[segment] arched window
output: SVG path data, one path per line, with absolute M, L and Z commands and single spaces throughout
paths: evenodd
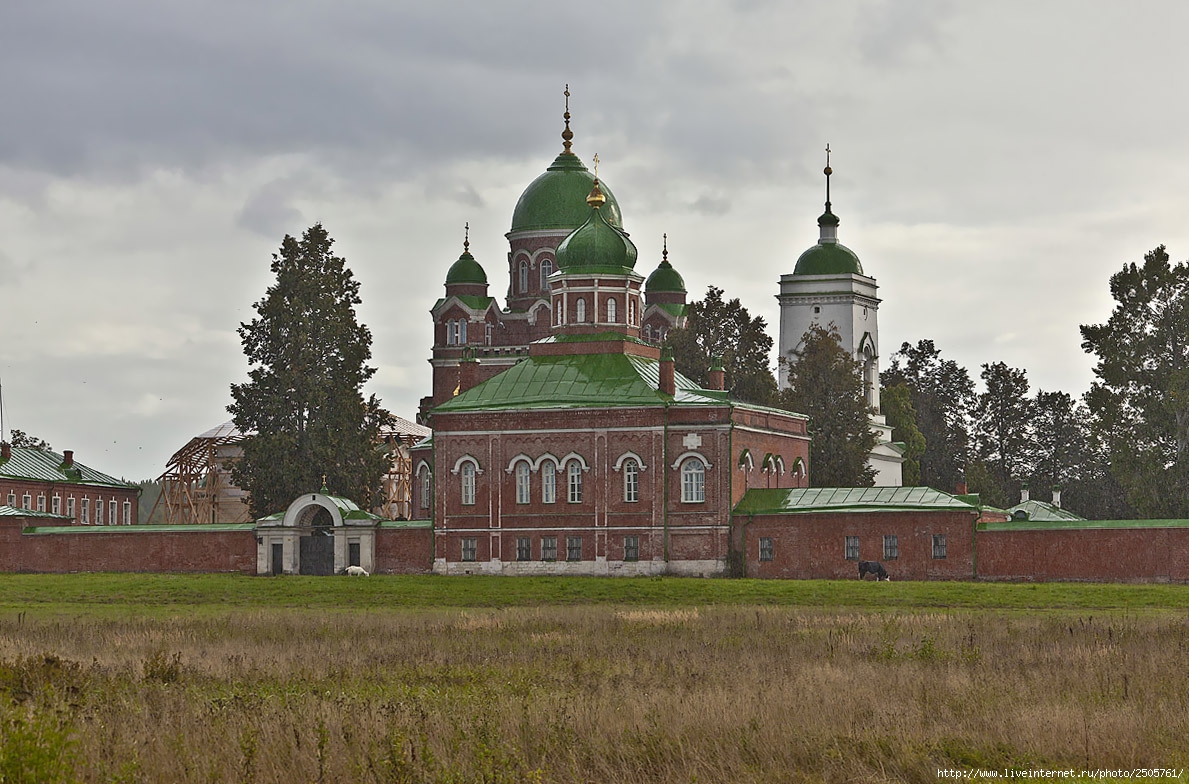
M 572 460 L 568 465 L 567 469 L 568 489 L 568 503 L 581 503 L 582 499 L 582 467 L 578 460 Z
M 579 298 L 576 302 L 576 306 L 575 311 L 576 315 L 575 320 L 577 322 L 585 322 L 586 318 L 586 303 L 583 298 Z
M 628 298 L 628 325 L 634 325 L 636 320 L 635 313 L 635 300 L 632 298 Z
M 452 320 L 448 320 L 445 324 L 446 330 L 446 337 L 445 339 L 446 345 L 454 345 L 455 341 L 454 324 L 456 323 Z
M 541 464 L 542 502 L 551 504 L 556 502 L 556 464 L 551 460 L 547 460 Z
M 518 462 L 515 469 L 516 487 L 516 502 L 519 504 L 526 504 L 530 503 L 530 466 L 525 460 Z
M 543 293 L 549 291 L 548 277 L 553 273 L 553 266 L 552 261 L 548 258 L 546 258 L 541 261 L 540 274 L 540 287 Z
M 634 459 L 631 458 L 624 461 L 623 466 L 624 488 L 624 502 L 639 502 L 639 463 Z
M 467 340 L 467 320 L 460 320 L 457 322 L 459 335 L 457 342 L 459 345 L 466 344 Z
M 528 273 L 529 267 L 527 261 L 521 260 L 519 264 L 519 274 L 518 278 L 519 290 L 520 293 L 526 293 L 528 290 Z
M 651 325 L 645 325 L 644 330 L 645 341 L 652 341 L 652 335 L 653 337 L 652 329 Z
M 705 501 L 705 466 L 699 458 L 689 457 L 681 465 L 681 497 L 683 503 L 701 503 Z
M 476 502 L 476 470 L 474 462 L 464 462 L 460 468 L 461 490 L 461 503 L 464 505 L 474 505 Z
M 561 326 L 563 322 L 562 300 L 558 299 L 555 301 L 554 308 L 556 309 L 555 316 L 555 324 Z
M 615 298 L 609 298 L 606 305 L 607 319 L 607 323 L 616 323 L 617 309 Z
M 420 507 L 428 510 L 431 492 L 431 474 L 428 466 L 422 466 L 419 477 L 420 493 Z

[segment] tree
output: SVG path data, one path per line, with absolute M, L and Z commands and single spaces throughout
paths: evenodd
M 708 384 L 708 374 L 713 358 L 720 357 L 726 372 L 726 388 L 736 399 L 759 404 L 771 404 L 776 398 L 777 386 L 768 361 L 774 343 L 766 331 L 766 321 L 761 317 L 752 318 L 737 298 L 724 302 L 722 289 L 710 285 L 704 299 L 688 306 L 685 328 L 671 330 L 666 340 L 673 351 L 677 371 L 703 386 Z
M 1110 278 L 1110 290 L 1116 305 L 1106 324 L 1080 326 L 1084 350 L 1098 357 L 1094 371 L 1097 377 L 1085 399 L 1101 430 L 1112 473 L 1124 489 L 1130 504 L 1146 517 L 1189 517 L 1189 263 L 1171 264 L 1163 244 L 1145 255 L 1143 265 L 1128 264 Z
M 865 400 L 861 365 L 843 346 L 837 330 L 832 324 L 828 329 L 814 323 L 804 335 L 796 361 L 790 365 L 788 373 L 789 387 L 780 393 L 780 407 L 810 416 L 810 484 L 816 487 L 871 487 L 874 483 L 875 470 L 867 465 L 868 456 L 878 440 L 870 425 L 870 411 Z
M 903 383 L 910 389 L 913 406 L 916 410 L 918 426 L 925 439 L 926 447 L 920 461 L 920 484 L 951 491 L 964 477 L 969 441 L 967 414 L 973 395 L 973 385 L 966 370 L 951 360 L 942 360 L 932 340 L 921 340 L 915 347 L 904 342 L 888 369 L 881 374 L 881 381 L 885 387 Z
M 19 429 L 12 429 L 10 432 L 10 447 L 31 448 L 49 452 L 52 448 L 48 442 L 35 436 L 30 435 Z
M 926 449 L 926 441 L 917 424 L 917 414 L 912 402 L 911 390 L 904 382 L 882 388 L 880 393 L 881 409 L 887 422 L 893 429 L 892 439 L 905 445 L 904 461 L 902 468 L 902 485 L 907 486 L 915 486 L 921 484 L 920 460 Z
M 254 434 L 244 443 L 242 459 L 232 468 L 235 482 L 250 492 L 252 514 L 258 517 L 285 508 L 299 495 L 324 486 L 336 494 L 349 497 L 364 509 L 372 507 L 388 462 L 379 448 L 379 427 L 391 418 L 374 395 L 365 401 L 361 386 L 376 371 L 365 364 L 371 355 L 371 332 L 357 321 L 354 306 L 360 303 L 359 284 L 341 257 L 331 255 L 332 240 L 320 223 L 306 229 L 300 241 L 287 234 L 270 266 L 277 280 L 254 306 L 258 316 L 238 329 L 249 366 L 249 382 L 230 387 L 234 402 L 228 407 L 240 432 Z
M 1011 505 L 1011 501 L 1018 494 L 1020 482 L 1030 471 L 1029 462 L 1032 444 L 1033 401 L 1028 398 L 1029 384 L 1026 371 L 1009 367 L 1003 362 L 983 364 L 981 376 L 986 390 L 978 395 L 972 410 L 972 434 L 977 457 L 986 467 L 992 484 L 985 487 L 970 487 L 971 491 L 983 494 L 986 502 L 996 506 Z

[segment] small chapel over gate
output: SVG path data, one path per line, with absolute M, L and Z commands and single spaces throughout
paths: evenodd
M 829 145 L 827 147 L 825 212 L 818 218 L 819 241 L 798 258 L 793 273 L 780 276 L 780 306 L 779 357 L 790 364 L 796 362 L 803 337 L 812 324 L 836 326 L 842 343 L 861 364 L 866 401 L 872 412 L 870 425 L 880 439 L 867 461 L 876 471 L 875 486 L 902 486 L 903 448 L 891 441 L 892 431 L 880 409 L 879 340 L 877 317 L 879 302 L 876 280 L 865 274 L 857 255 L 838 241 L 839 218 L 831 211 Z M 787 366 L 782 362 L 779 368 L 778 385 L 788 387 Z

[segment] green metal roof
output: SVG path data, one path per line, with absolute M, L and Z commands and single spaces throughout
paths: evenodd
M 976 514 L 978 509 L 950 494 L 925 487 L 876 487 L 867 488 L 750 489 L 744 496 L 734 510 L 734 514 L 788 514 L 818 512 L 854 512 L 961 510 Z
M 18 508 L 5 505 L 0 505 L 0 517 L 8 517 L 31 518 L 58 520 L 74 520 L 70 516 Z
M 646 292 L 658 293 L 662 292 L 669 293 L 687 293 L 683 277 L 672 266 L 666 257 L 658 267 L 648 277 L 645 286 Z
M 845 246 L 839 243 L 826 242 L 817 244 L 804 252 L 798 259 L 793 274 L 796 275 L 863 274 L 863 270 L 856 254 Z
M 481 266 L 467 250 L 453 263 L 448 272 L 445 281 L 446 285 L 455 284 L 481 284 L 486 285 L 488 281 L 485 272 Z
M 1030 500 L 1004 510 L 1009 514 L 1014 516 L 1016 512 L 1021 511 L 1025 512 L 1029 521 L 1076 521 L 1086 519 L 1074 513 L 1056 506 L 1050 503 L 1034 500 Z
M 431 528 L 433 525 L 433 521 L 428 519 L 421 519 L 417 520 L 401 520 L 397 521 L 387 520 L 381 521 L 377 526 L 382 529 L 410 529 Z
M 585 201 L 593 186 L 594 176 L 575 154 L 563 152 L 556 158 L 551 166 L 524 190 L 515 208 L 512 219 L 511 232 L 540 230 L 573 229 L 581 225 L 588 216 L 589 209 Z M 603 208 L 606 221 L 617 228 L 623 225 L 617 200 L 604 182 L 600 181 L 600 188 L 606 198 Z
M 122 489 L 137 488 L 135 484 L 120 480 L 90 468 L 76 461 L 69 467 L 65 466 L 63 456 L 53 451 L 20 447 L 11 447 L 11 459 L 0 463 L 0 477 L 20 480 L 41 481 L 72 484 L 88 486 L 113 487 Z
M 1017 521 L 979 523 L 978 531 L 1000 532 L 1044 530 L 1129 529 L 1170 528 L 1189 528 L 1189 520 L 1179 519 L 1107 520 L 1079 520 Z
M 557 247 L 555 255 L 559 270 L 569 273 L 584 272 L 610 274 L 623 274 L 632 272 L 638 255 L 636 247 L 622 230 L 611 225 L 599 206 L 590 207 L 584 223 L 568 235 Z
M 448 412 L 572 407 L 653 406 L 672 402 L 695 405 L 721 405 L 729 402 L 726 393 L 702 389 L 681 374 L 675 374 L 676 395 L 672 399 L 659 391 L 659 361 L 618 353 L 530 357 L 437 407 L 436 412 Z

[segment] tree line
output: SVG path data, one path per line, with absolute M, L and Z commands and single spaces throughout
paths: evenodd
M 979 392 L 967 369 L 944 357 L 933 340 L 903 343 L 881 375 L 881 407 L 896 440 L 905 445 L 904 483 L 953 491 L 961 482 L 990 506 L 1014 506 L 1025 487 L 1038 500 L 1052 500 L 1054 488 L 1061 489 L 1062 505 L 1090 519 L 1189 518 L 1189 263 L 1171 263 L 1163 245 L 1146 254 L 1142 264 L 1129 263 L 1109 279 L 1114 309 L 1105 323 L 1081 326 L 1082 349 L 1096 357 L 1095 382 L 1080 400 L 1063 391 L 1032 390 L 1026 371 L 997 361 L 981 365 Z M 789 367 L 789 388 L 779 391 L 767 360 L 773 345 L 763 318 L 751 316 L 738 300 L 724 300 L 722 290 L 711 286 L 703 300 L 689 304 L 687 327 L 669 333 L 679 371 L 704 384 L 711 357 L 721 356 L 729 390 L 737 399 L 809 414 L 811 435 L 810 483 L 815 486 L 870 486 L 873 479 L 864 461 L 874 442 L 863 397 L 861 367 L 840 344 L 836 330 L 814 326 L 804 337 L 796 363 Z

